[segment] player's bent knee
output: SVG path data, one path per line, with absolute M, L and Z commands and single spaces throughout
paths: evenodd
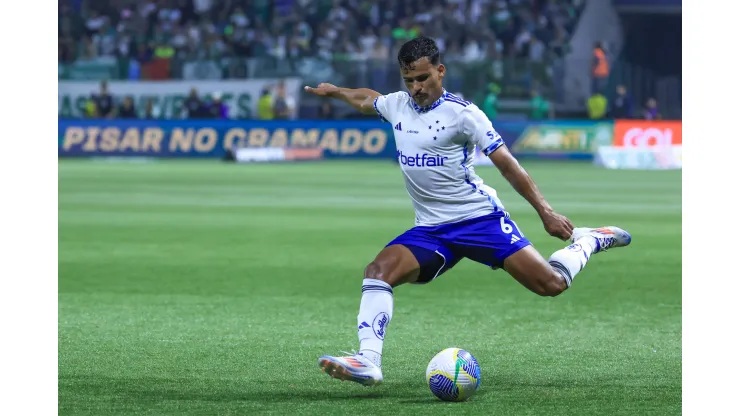
M 398 285 L 404 283 L 403 276 L 399 274 L 396 267 L 391 264 L 380 262 L 376 260 L 367 265 L 364 275 L 364 279 L 374 279 L 382 281 L 393 287 Z
M 373 261 L 366 266 L 364 274 L 364 278 L 375 279 L 383 281 L 386 275 L 387 277 L 387 272 L 383 270 L 383 267 L 377 261 Z
M 554 273 L 547 276 L 543 279 L 540 279 L 538 283 L 534 288 L 534 292 L 541 296 L 553 297 L 559 295 L 564 292 L 567 288 L 565 281 L 558 273 Z
M 366 266 L 365 270 L 364 277 L 370 279 L 376 279 L 384 282 L 393 287 L 397 286 L 401 284 L 414 281 L 418 278 L 419 266 L 414 256 L 407 248 L 400 246 L 391 246 L 386 248 L 371 262 Z

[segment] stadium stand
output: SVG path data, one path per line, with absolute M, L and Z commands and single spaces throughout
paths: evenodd
M 394 52 L 403 41 L 420 34 L 434 37 L 442 48 L 446 64 L 451 67 L 448 88 L 481 103 L 492 82 L 499 87 L 501 98 L 527 99 L 534 87 L 547 97 L 557 99 L 556 79 L 560 59 L 569 52 L 569 40 L 584 5 L 582 0 L 278 0 L 113 0 L 105 2 L 74 0 L 59 3 L 59 79 L 197 80 L 300 76 L 307 83 L 329 80 L 349 87 L 366 86 L 385 92 L 399 89 L 400 84 Z

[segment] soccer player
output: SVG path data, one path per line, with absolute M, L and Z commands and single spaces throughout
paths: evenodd
M 415 226 L 391 241 L 365 268 L 358 319 L 359 353 L 346 356 L 321 356 L 318 361 L 319 367 L 332 377 L 370 386 L 382 383 L 381 358 L 384 339 L 393 314 L 393 288 L 405 283 L 426 284 L 454 267 L 463 257 L 496 269 L 502 268 L 529 290 L 541 296 L 557 296 L 571 286 L 574 278 L 582 270 L 592 254 L 629 244 L 632 238 L 626 231 L 613 226 L 598 228 L 575 228 L 570 220 L 554 211 L 541 194 L 534 182 L 509 151 L 489 120 L 477 106 L 446 91 L 442 86 L 446 70 L 435 42 L 428 37 L 418 37 L 403 44 L 398 53 L 400 72 L 408 91 L 384 95 L 369 89 L 349 89 L 323 83 L 314 88 L 306 86 L 305 91 L 321 96 L 341 99 L 367 115 L 375 113 L 393 126 L 398 161 L 415 210 Z M 549 235 L 571 242 L 569 246 L 555 252 L 547 260 L 532 246 L 505 209 L 495 190 L 483 183 L 472 167 L 476 145 L 489 158 L 515 190 L 534 207 Z

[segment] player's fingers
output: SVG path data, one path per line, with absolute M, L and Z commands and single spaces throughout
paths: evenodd
M 307 86 L 304 86 L 304 90 L 307 92 L 313 93 L 315 94 L 319 94 L 319 90 L 318 89 Z
M 565 238 L 566 232 L 564 228 L 557 227 L 548 233 L 553 237 L 563 240 L 567 240 L 570 236 L 569 233 Z
M 572 233 L 573 227 L 572 223 L 565 217 L 561 216 L 559 221 L 558 222 L 558 228 L 561 233 L 568 234 L 569 238 L 571 233 Z

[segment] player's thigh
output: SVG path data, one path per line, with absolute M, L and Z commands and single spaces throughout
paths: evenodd
M 383 281 L 394 287 L 404 283 L 409 283 L 414 282 L 419 278 L 421 266 L 418 260 L 409 247 L 399 244 L 393 244 L 387 246 L 380 251 L 372 262 L 365 267 L 364 278 L 377 279 Z
M 459 258 L 453 258 L 452 252 L 435 236 L 425 227 L 414 227 L 400 235 L 390 242 L 386 246 L 366 268 L 365 277 L 383 280 L 392 286 L 396 286 L 405 283 L 426 283 L 437 277 L 456 264 Z
M 566 288 L 565 281 L 550 265 L 544 258 L 531 244 L 517 251 L 506 258 L 503 263 L 503 268 L 521 284 L 531 291 L 542 296 L 555 296 L 563 292 Z
M 384 281 L 393 287 L 406 283 L 425 284 L 435 279 L 457 264 L 462 257 L 454 257 L 450 251 L 444 248 L 434 250 L 406 243 L 408 244 L 392 244 L 383 249 L 367 267 L 365 271 L 365 277 Z
M 459 223 L 449 225 L 443 232 L 443 237 L 448 244 L 456 254 L 495 269 L 502 268 L 505 260 L 511 255 L 532 244 L 526 238 L 506 212 L 498 212 Z

